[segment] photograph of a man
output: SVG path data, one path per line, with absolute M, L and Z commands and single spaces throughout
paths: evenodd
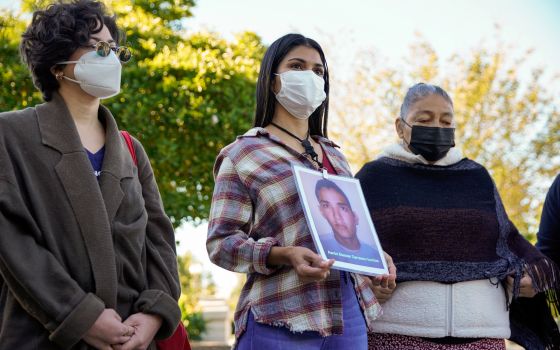
M 328 223 L 332 231 L 324 233 L 320 233 L 321 241 L 324 250 L 327 257 L 338 261 L 364 265 L 378 265 L 381 260 L 378 250 L 371 245 L 361 241 L 358 236 L 359 217 L 353 209 L 348 197 L 336 183 L 327 179 L 321 179 L 317 181 L 315 188 L 315 195 L 319 204 L 319 210 L 322 216 Z
M 387 263 L 384 258 L 383 251 L 368 209 L 359 180 L 351 177 L 331 174 L 297 165 L 292 165 L 301 205 L 304 211 L 307 223 L 317 251 L 324 260 L 334 259 L 333 269 L 355 272 L 372 276 L 388 274 Z

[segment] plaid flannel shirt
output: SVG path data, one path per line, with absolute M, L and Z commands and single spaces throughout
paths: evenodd
M 308 331 L 317 331 L 323 336 L 343 333 L 343 324 L 340 281 L 340 273 L 333 269 L 327 280 L 319 282 L 302 282 L 293 268 L 288 266 L 268 266 L 266 262 L 272 246 L 302 246 L 316 251 L 299 199 L 291 167 L 293 163 L 313 168 L 313 162 L 290 148 L 263 128 L 254 128 L 220 151 L 214 169 L 215 184 L 209 221 L 207 247 L 210 259 L 220 267 L 236 272 L 247 274 L 247 281 L 242 289 L 235 314 L 235 333 L 237 339 L 245 331 L 248 313 L 251 308 L 257 322 L 286 327 L 295 332 Z M 355 289 L 369 329 L 372 323 L 380 314 L 381 308 L 364 277 L 358 274 L 352 274 Z M 339 175 L 352 176 L 347 161 L 330 140 L 320 137 L 314 137 L 321 145 L 328 158 Z

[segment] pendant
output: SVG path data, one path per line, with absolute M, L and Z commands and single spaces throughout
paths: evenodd
M 318 158 L 319 158 L 318 154 L 316 153 L 312 145 L 308 139 L 304 139 L 301 143 L 305 150 L 304 155 L 309 155 L 313 162 L 314 162 L 318 165 L 318 169 L 321 169 L 323 166 L 321 162 L 320 162 Z
M 301 142 L 301 143 L 304 148 L 306 154 L 310 155 L 312 157 L 310 158 L 314 158 L 318 157 L 318 156 L 313 147 L 308 139 L 306 139 Z

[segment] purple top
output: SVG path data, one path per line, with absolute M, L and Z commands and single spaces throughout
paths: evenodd
M 105 149 L 104 145 L 102 148 L 98 150 L 95 154 L 90 152 L 89 150 L 85 149 L 89 159 L 92 165 L 94 173 L 94 174 L 98 180 L 101 173 L 105 150 Z

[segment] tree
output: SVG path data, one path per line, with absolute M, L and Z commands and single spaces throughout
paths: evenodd
M 212 169 L 216 155 L 227 144 L 233 141 L 237 135 L 250 127 L 253 110 L 253 97 L 257 72 L 257 59 L 245 57 L 245 46 L 259 52 L 259 39 L 250 33 L 238 37 L 237 43 L 228 43 L 211 34 L 194 34 L 188 38 L 190 44 L 180 43 L 175 47 L 163 46 L 153 58 L 142 62 L 128 71 L 123 93 L 109 106 L 116 115 L 120 115 L 120 123 L 140 139 L 150 155 L 168 213 L 177 225 L 180 219 L 194 220 L 208 217 L 210 196 L 213 188 Z
M 37 104 L 41 101 L 41 95 L 33 85 L 26 67 L 22 64 L 19 56 L 18 49 L 21 34 L 25 28 L 25 22 L 9 11 L 4 10 L 0 10 L 0 57 L 2 57 L 0 64 L 0 75 L 2 79 L 2 83 L 0 86 L 0 112 L 3 111 L 16 108 L 23 108 Z
M 127 39 L 135 49 L 135 60 L 125 70 L 123 78 L 123 93 L 109 102 L 110 109 L 119 117 L 120 125 L 128 130 L 142 141 L 150 157 L 167 212 L 177 226 L 181 219 L 198 222 L 208 216 L 210 196 L 213 188 L 212 169 L 216 155 L 225 145 L 233 141 L 237 135 L 249 128 L 252 118 L 255 86 L 258 73 L 258 63 L 264 52 L 264 48 L 259 37 L 251 33 L 244 33 L 237 36 L 233 42 L 227 42 L 214 33 L 197 33 L 185 35 L 182 28 L 187 24 L 194 1 L 189 0 L 161 1 L 136 1 L 132 7 L 128 1 L 112 0 L 107 2 L 117 15 L 119 23 L 126 31 Z
M 344 152 L 355 170 L 374 158 L 384 146 L 395 141 L 394 120 L 399 114 L 399 108 L 407 88 L 417 82 L 429 82 L 441 86 L 449 92 L 453 98 L 457 125 L 457 143 L 468 157 L 482 163 L 490 170 L 504 202 L 507 212 L 520 231 L 532 239 L 536 231 L 543 198 L 542 181 L 560 170 L 559 141 L 560 116 L 557 108 L 558 96 L 545 81 L 545 71 L 541 69 L 528 70 L 527 63 L 532 51 L 519 53 L 501 43 L 490 49 L 479 47 L 474 49 L 466 56 L 455 55 L 442 62 L 430 45 L 420 37 L 417 43 L 411 47 L 410 59 L 404 65 L 382 63 L 380 59 L 370 52 L 364 51 L 356 59 L 356 70 L 350 79 L 337 81 L 339 94 L 331 99 L 333 105 L 332 130 L 333 139 L 341 143 Z M 519 75 L 528 73 L 529 77 L 522 79 Z

